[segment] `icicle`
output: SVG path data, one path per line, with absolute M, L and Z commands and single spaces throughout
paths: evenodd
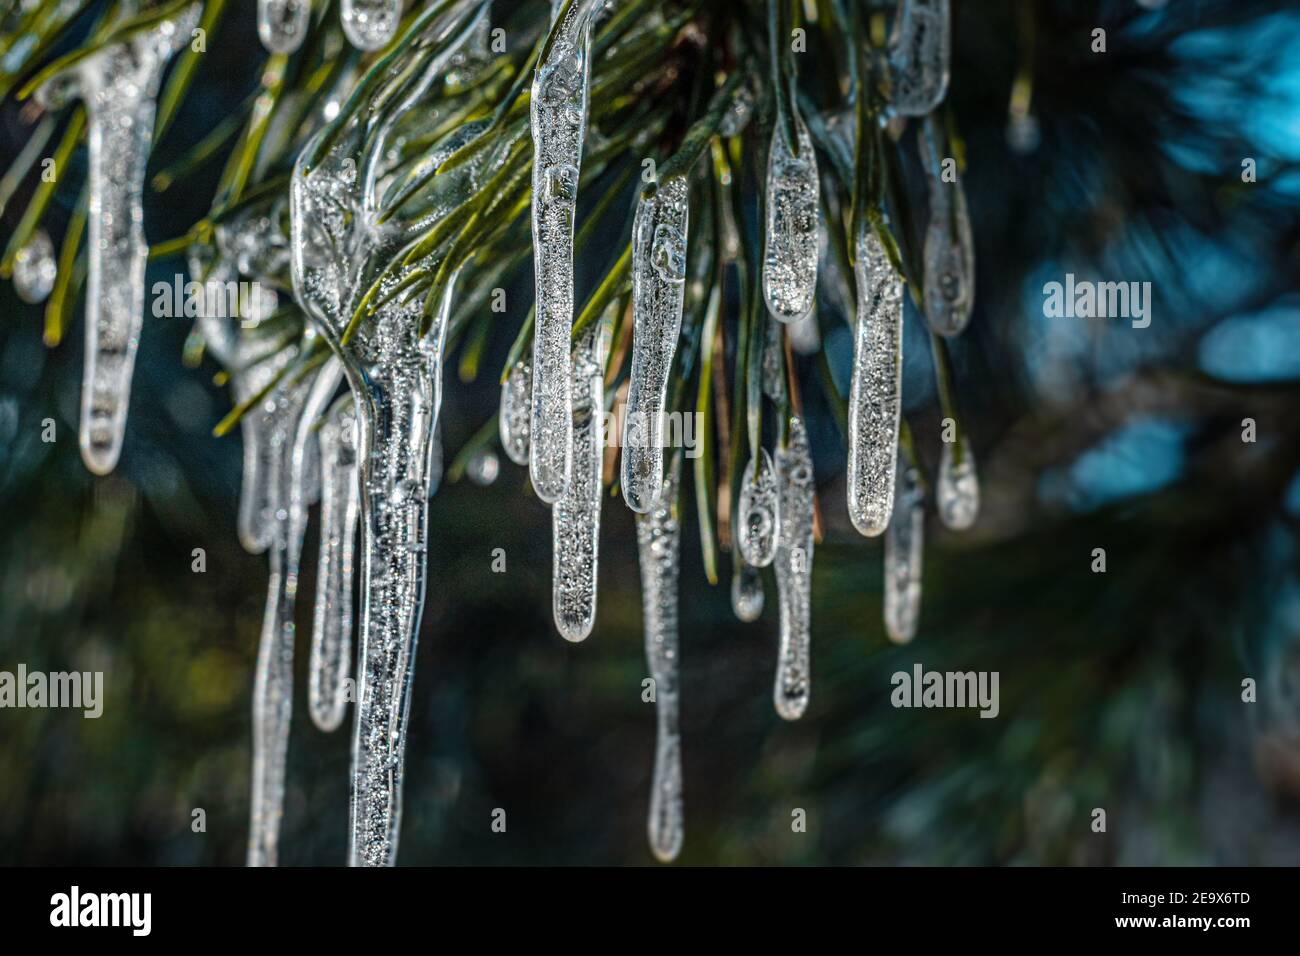
M 38 95 L 44 105 L 53 105 L 77 92 L 85 101 L 89 130 L 88 264 L 86 298 L 86 346 L 79 441 L 83 460 L 90 471 L 100 475 L 112 472 L 120 455 L 144 310 L 144 270 L 148 249 L 144 235 L 141 197 L 146 163 L 152 142 L 156 98 L 163 69 L 173 53 L 188 41 L 200 9 L 197 3 L 180 14 L 95 53 L 63 75 L 54 77 Z
M 296 439 L 303 433 L 303 414 L 321 388 L 332 394 L 339 382 L 339 366 L 327 364 L 318 371 L 315 380 L 288 384 L 276 390 L 268 400 L 275 405 L 268 441 L 268 480 L 274 512 L 270 558 L 271 571 L 257 662 L 253 700 L 253 761 L 249 843 L 247 861 L 249 866 L 276 866 L 285 783 L 285 771 L 292 703 L 295 609 L 302 532 L 306 513 L 301 502 L 305 460 L 302 443 Z
M 903 644 L 910 642 L 915 635 L 919 621 L 924 528 L 923 491 L 917 471 L 900 459 L 898 465 L 898 486 L 894 498 L 894 511 L 885 535 L 884 550 L 884 619 L 887 636 L 896 643 Z
M 780 519 L 780 502 L 777 473 L 767 449 L 760 448 L 758 459 L 751 459 L 744 472 L 738 500 L 737 545 L 745 563 L 758 569 L 771 564 L 777 553 Z
M 651 850 L 662 863 L 674 860 L 680 851 L 684 838 L 679 700 L 678 593 L 680 530 L 677 512 L 677 493 L 680 458 L 675 458 L 661 484 L 652 513 L 637 516 L 637 536 L 643 595 L 644 634 L 647 661 L 654 684 L 657 724 L 656 747 L 648 820 L 648 836 Z
M 902 365 L 902 282 L 874 229 L 866 228 L 858 238 L 856 256 L 857 311 L 853 365 L 848 410 L 848 453 L 847 482 L 849 515 L 855 528 L 864 535 L 877 536 L 884 531 L 892 512 L 901 401 Z
M 57 276 L 57 264 L 52 243 L 47 233 L 42 229 L 36 231 L 22 248 L 16 253 L 13 264 L 13 281 L 16 293 L 26 303 L 39 304 L 47 298 L 52 290 Z
M 531 367 L 525 360 L 520 360 L 512 368 L 505 382 L 502 386 L 498 421 L 501 442 L 508 458 L 516 464 L 525 465 L 529 463 L 529 445 L 531 414 L 531 396 L 532 380 Z
M 926 117 L 921 137 L 928 178 L 930 213 L 924 244 L 924 310 L 928 326 L 937 334 L 949 337 L 959 334 L 969 321 L 973 304 L 975 270 L 973 238 L 964 190 L 954 164 L 951 181 L 944 182 L 943 159 L 940 153 L 941 134 L 934 116 Z
M 350 672 L 353 605 L 354 542 L 360 504 L 356 454 L 357 430 L 351 396 L 342 396 L 330 407 L 318 433 L 322 472 L 320 544 L 309 673 L 309 709 L 314 724 L 323 731 L 333 731 L 342 723 L 346 708 L 346 680 Z
M 800 718 L 808 705 L 811 679 L 810 647 L 811 577 L 814 546 L 813 532 L 814 482 L 811 452 L 804 424 L 799 417 L 791 417 L 787 447 L 777 449 L 776 464 L 780 494 L 780 532 L 775 566 L 778 588 L 780 627 L 780 642 L 774 694 L 775 709 L 783 719 L 792 720 Z
M 761 615 L 764 604 L 764 591 L 762 578 L 759 571 L 745 562 L 737 554 L 736 561 L 736 568 L 733 574 L 731 590 L 731 600 L 733 611 L 739 620 L 746 623 L 756 621 Z
M 353 47 L 365 51 L 377 50 L 390 42 L 396 33 L 400 22 L 402 5 L 401 0 L 342 0 L 340 18 L 344 33 Z
M 770 147 L 766 185 L 766 225 L 762 280 L 764 297 L 773 316 L 783 322 L 794 322 L 806 316 L 813 305 L 818 269 L 818 241 L 820 213 L 817 164 L 810 136 L 803 119 L 795 112 L 799 154 L 795 157 L 787 141 L 783 123 L 776 123 Z
M 258 0 L 258 34 L 263 45 L 270 53 L 291 54 L 298 50 L 306 36 L 310 14 L 310 0 Z
M 936 493 L 939 515 L 944 525 L 953 530 L 960 531 L 969 529 L 974 523 L 979 513 L 980 492 L 975 460 L 968 444 L 963 435 L 960 441 L 961 453 L 961 463 L 954 462 L 954 443 L 943 443 Z
M 444 339 L 456 276 L 451 275 L 432 313 L 426 316 L 422 299 L 394 293 L 409 270 L 388 268 L 434 216 L 445 215 L 458 198 L 479 187 L 486 156 L 435 178 L 382 225 L 377 220 L 389 190 L 406 190 L 409 179 L 387 182 L 379 174 L 397 118 L 419 107 L 431 86 L 476 29 L 485 8 L 437 5 L 420 13 L 382 80 L 359 109 L 320 131 L 300 152 L 291 180 L 292 276 L 296 297 L 343 361 L 357 416 L 361 492 L 362 566 L 358 700 L 353 741 L 350 861 L 353 865 L 393 865 L 397 854 L 406 735 L 418 631 L 426 583 L 427 519 L 434 436 L 440 405 Z M 463 126 L 432 151 L 427 160 L 437 166 L 482 126 Z M 376 283 L 378 308 L 360 323 L 346 345 L 341 339 L 364 295 Z M 431 269 L 439 264 L 432 259 L 408 267 Z
M 553 506 L 553 615 L 558 630 L 565 639 L 576 642 L 585 639 L 591 632 L 596 611 L 598 554 L 602 484 L 604 390 L 603 371 L 611 328 L 608 322 L 593 325 L 582 334 L 575 348 L 573 371 L 573 453 L 571 478 L 565 493 Z
M 625 502 L 637 513 L 648 513 L 654 506 L 663 483 L 663 416 L 668 381 L 682 320 L 688 225 L 688 186 L 684 177 L 672 177 L 639 201 L 634 221 L 632 242 L 633 300 L 633 339 L 631 372 L 625 413 L 620 481 Z
M 573 320 L 573 231 L 587 113 L 589 78 L 589 48 L 592 14 L 599 4 L 594 0 L 573 0 L 543 61 L 538 64 L 531 97 L 531 119 L 534 148 L 532 202 L 532 226 L 536 283 L 536 318 L 533 341 L 531 418 L 529 456 L 531 481 L 539 499 L 551 504 L 560 498 L 569 480 L 572 448 L 571 339 Z
M 905 116 L 922 116 L 932 111 L 944 99 L 949 79 L 951 39 L 949 0 L 900 0 L 889 43 L 889 59 L 892 81 L 891 100 L 894 111 Z

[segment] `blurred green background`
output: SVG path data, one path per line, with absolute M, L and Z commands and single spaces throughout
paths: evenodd
M 1294 864 L 1300 861 L 1300 585 L 1296 578 L 1300 483 L 1300 177 L 1300 18 L 1287 2 L 1181 2 L 1153 12 L 1136 3 L 957 2 L 952 102 L 968 146 L 967 181 L 980 275 L 973 326 L 954 347 L 958 387 L 983 479 L 984 509 L 973 532 L 952 535 L 929 512 L 921 630 L 911 647 L 888 645 L 880 622 L 881 545 L 853 533 L 844 510 L 843 441 L 803 359 L 825 537 L 814 558 L 812 706 L 799 723 L 782 723 L 771 706 L 777 623 L 772 577 L 762 621 L 742 626 L 730 612 L 728 563 L 716 588 L 703 579 L 692 501 L 686 500 L 681 601 L 686 838 L 681 864 Z M 242 864 L 247 836 L 252 675 L 266 585 L 266 558 L 242 553 L 234 537 L 241 440 L 210 435 L 230 405 L 210 363 L 193 372 L 180 365 L 186 322 L 146 319 L 121 466 L 104 480 L 86 474 L 76 449 L 81 327 L 53 351 L 42 346 L 39 310 L 22 306 L 6 283 L 0 294 L 0 669 L 106 671 L 103 718 L 62 710 L 0 710 L 0 864 Z M 550 626 L 550 516 L 505 459 L 495 484 L 447 483 L 431 507 L 430 582 L 416 669 L 400 863 L 650 863 L 644 831 L 655 727 L 652 706 L 640 701 L 644 664 L 633 520 L 618 498 L 604 510 L 596 633 L 570 646 Z M 311 598 L 299 602 L 300 643 L 281 862 L 338 865 L 346 856 L 349 725 L 329 736 L 311 726 L 304 703 Z M 195 98 L 152 160 L 157 168 L 195 142 L 252 84 L 246 60 L 260 56 L 248 3 L 214 40 Z M 1154 283 L 1153 326 L 1042 317 L 1042 284 L 1069 273 Z M 891 674 L 919 662 L 928 669 L 1000 671 L 1000 715 L 890 707 Z M 939 415 L 920 317 L 907 313 L 905 405 L 927 467 L 937 465 Z M 496 411 L 494 376 L 460 384 L 449 366 L 442 434 L 449 459 Z M 1039 144 L 1027 153 L 1007 145 L 1007 97 L 1013 75 L 1032 53 Z M 203 212 L 209 198 L 201 186 L 145 201 L 150 240 L 172 238 Z M 843 388 L 852 341 L 843 316 L 823 301 L 819 320 L 833 372 Z M 515 282 L 488 370 L 498 367 L 530 298 L 530 276 Z M 0 162 L 12 160 L 29 129 L 12 102 L 0 106 Z M 311 525 L 302 594 L 314 594 L 315 524 Z M 1104 59 L 1087 50 L 1093 26 L 1109 30 Z M 1241 183 L 1242 158 L 1256 158 L 1259 182 Z M 1092 808 L 1107 809 L 1107 833 L 1091 832 Z M 807 810 L 808 832 L 791 833 L 792 809 Z M 191 549 L 206 549 L 207 573 L 191 572 Z M 1095 547 L 1107 549 L 1107 573 L 1090 572 Z M 1258 702 L 1241 702 L 1242 679 L 1258 682 Z M 495 807 L 507 810 L 506 834 L 489 829 Z M 191 832 L 192 809 L 206 810 L 207 832 Z M 1241 442 L 1245 417 L 1257 420 L 1258 441 Z M 57 442 L 41 442 L 43 419 L 56 420 Z M 496 547 L 507 552 L 507 573 L 491 573 Z M 150 283 L 183 268 L 151 263 Z M 6 234 L 22 210 L 14 201 L 0 222 Z M 51 218 L 59 229 L 76 191 Z

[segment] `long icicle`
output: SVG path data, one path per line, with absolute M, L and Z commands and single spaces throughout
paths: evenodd
M 808 315 L 813 305 L 817 282 L 820 217 L 818 169 L 810 135 L 803 119 L 796 111 L 794 117 L 798 140 L 798 156 L 794 155 L 781 122 L 775 124 L 770 147 L 766 183 L 766 220 L 762 269 L 763 296 L 773 317 L 785 323 L 798 322 Z
M 848 409 L 848 449 L 847 482 L 848 510 L 853 526 L 865 536 L 879 536 L 885 529 L 892 514 L 901 403 L 902 367 L 902 279 L 894 269 L 876 231 L 867 226 L 858 238 L 855 268 L 857 291 L 857 310 L 851 384 Z
M 942 100 L 948 87 L 951 50 L 950 0 L 900 0 L 889 42 L 888 56 L 891 72 L 891 103 L 896 112 L 905 116 L 921 116 L 931 112 Z
M 70 73 L 55 76 L 36 93 L 45 106 L 59 106 L 76 92 L 84 100 L 89 118 L 89 148 L 88 263 L 86 301 L 86 342 L 79 437 L 82 458 L 90 472 L 102 475 L 113 471 L 120 456 L 144 311 L 145 267 L 148 247 L 144 237 L 142 195 L 146 165 L 152 142 L 157 96 L 162 74 L 171 56 L 188 40 L 200 12 L 197 2 L 182 13 L 90 56 Z
M 591 22 L 598 0 L 573 0 L 564 11 L 553 39 L 537 69 L 531 95 L 531 122 L 534 153 L 532 180 L 532 227 L 536 284 L 536 320 L 533 344 L 531 419 L 529 457 L 531 482 L 540 500 L 551 504 L 562 496 L 569 481 L 572 453 L 572 373 L 570 355 L 573 321 L 573 250 L 575 213 L 587 117 Z
M 944 158 L 941 151 L 944 138 L 934 114 L 925 118 L 920 135 L 921 145 L 927 176 L 930 214 L 923 246 L 924 273 L 923 298 L 925 318 L 930 329 L 939 335 L 950 337 L 960 334 L 969 322 L 973 308 L 975 273 L 973 237 L 964 190 L 955 164 L 950 178 L 944 176 Z
M 677 502 L 680 456 L 676 456 L 665 477 L 653 511 L 637 517 L 637 536 L 643 595 L 644 635 L 647 661 L 654 686 L 657 725 L 655 753 L 647 828 L 650 847 L 658 860 L 669 863 L 679 854 L 684 838 L 679 697 L 678 594 L 680 531 Z
M 663 484 L 663 416 L 668 380 L 682 322 L 688 226 L 688 187 L 685 177 L 673 176 L 639 200 L 633 226 L 633 335 L 632 360 L 622 444 L 621 485 L 625 501 L 633 511 L 643 514 L 653 510 Z
M 917 469 L 899 456 L 897 476 L 898 485 L 894 498 L 894 512 L 885 535 L 884 548 L 884 581 L 883 614 L 887 637 L 896 644 L 907 644 L 916 634 L 920 612 L 924 526 L 923 498 L 924 492 Z
M 553 615 L 557 628 L 567 641 L 581 641 L 589 635 L 594 623 L 597 599 L 598 559 L 602 481 L 604 390 L 604 367 L 611 329 L 608 320 L 594 324 L 581 334 L 574 351 L 573 376 L 573 452 L 571 477 L 565 493 L 553 506 Z
M 802 418 L 792 417 L 789 424 L 788 444 L 777 451 L 776 462 L 781 499 L 781 519 L 778 549 L 775 564 L 778 586 L 780 633 L 777 673 L 774 689 L 774 703 L 777 713 L 787 721 L 802 717 L 809 701 L 811 682 L 810 646 L 811 579 L 814 545 L 814 481 L 811 451 Z
M 318 431 L 321 465 L 320 543 L 309 668 L 309 712 L 316 727 L 330 733 L 342 723 L 346 708 L 346 681 L 350 673 L 351 639 L 353 620 L 352 594 L 355 565 L 355 541 L 360 505 L 360 495 L 357 472 L 357 428 L 351 395 L 345 395 L 334 401 Z
M 327 365 L 317 372 L 315 381 L 286 383 L 268 399 L 276 405 L 274 424 L 268 438 L 272 505 L 279 517 L 273 523 L 270 550 L 270 575 L 256 670 L 253 703 L 253 761 L 249 843 L 247 861 L 249 866 L 274 866 L 277 862 L 284 793 L 286 762 L 292 706 L 295 611 L 302 529 L 306 510 L 301 504 L 305 459 L 297 439 L 312 396 L 322 388 L 337 389 L 340 371 Z M 296 522 L 293 516 L 295 499 L 301 516 Z

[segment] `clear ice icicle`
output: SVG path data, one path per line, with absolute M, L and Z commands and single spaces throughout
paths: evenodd
M 531 367 L 526 361 L 520 360 L 512 367 L 502 388 L 498 421 L 501 443 L 508 458 L 516 464 L 527 465 L 529 461 L 529 439 L 530 435 L 532 378 Z
M 341 0 L 340 18 L 344 33 L 350 43 L 359 50 L 370 51 L 383 47 L 394 37 L 400 22 L 402 5 L 400 0 Z
M 892 513 L 901 402 L 902 364 L 902 282 L 874 229 L 867 228 L 858 238 L 856 256 L 857 310 L 852 372 L 848 409 L 848 449 L 847 482 L 848 511 L 854 527 L 865 536 L 878 536 L 884 531 Z
M 667 386 L 682 320 L 688 229 L 688 186 L 684 177 L 676 176 L 660 184 L 653 193 L 640 199 L 634 220 L 632 242 L 633 300 L 633 337 L 631 370 L 623 431 L 620 483 L 625 501 L 636 513 L 648 513 L 654 506 L 663 483 L 663 426 Z
M 539 499 L 551 504 L 560 498 L 570 478 L 572 435 L 572 374 L 570 356 L 573 319 L 573 232 L 587 113 L 591 20 L 599 0 L 573 0 L 544 59 L 538 64 L 531 94 L 531 124 L 534 153 L 532 176 L 532 223 L 536 292 L 536 309 L 532 361 L 532 393 L 529 456 L 531 481 Z
M 644 637 L 647 662 L 655 687 L 657 733 L 647 832 L 652 853 L 662 862 L 670 862 L 679 854 L 684 836 L 681 753 L 679 722 L 679 669 L 678 596 L 680 529 L 677 511 L 677 488 L 680 459 L 675 459 L 663 481 L 652 512 L 637 516 L 637 537 L 643 596 Z
M 969 322 L 973 305 L 975 273 L 973 237 L 966 200 L 959 174 L 954 170 L 952 182 L 945 182 L 942 175 L 941 133 L 934 115 L 924 121 L 921 138 L 927 172 L 930 213 L 923 248 L 924 283 L 923 288 L 924 308 L 927 325 L 937 334 L 947 337 L 958 335 Z
M 813 530 L 814 482 L 811 452 L 804 424 L 799 417 L 791 417 L 787 447 L 777 449 L 776 464 L 780 494 L 780 532 L 775 566 L 778 588 L 780 637 L 774 695 L 775 710 L 783 719 L 794 720 L 802 716 L 809 702 L 811 680 L 810 649 L 811 576 L 814 546 Z
M 256 668 L 253 701 L 253 760 L 249 842 L 247 860 L 249 866 L 276 866 L 285 787 L 286 762 L 292 707 L 295 608 L 302 532 L 306 509 L 300 503 L 305 460 L 298 437 L 309 398 L 324 382 L 332 393 L 339 381 L 337 365 L 332 372 L 327 364 L 317 372 L 316 381 L 292 382 L 276 390 L 269 399 L 276 407 L 268 440 L 268 487 L 272 489 L 272 506 L 275 512 L 270 547 L 270 576 Z M 295 499 L 300 517 L 294 519 Z
M 257 26 L 259 38 L 266 50 L 273 53 L 290 54 L 296 51 L 302 44 L 307 32 L 310 13 L 310 0 L 258 0 L 258 13 Z
M 968 530 L 974 523 L 979 513 L 980 492 L 975 460 L 967 441 L 962 436 L 960 440 L 961 462 L 956 461 L 955 451 L 958 443 L 943 443 L 936 492 L 936 499 L 939 515 L 945 526 L 956 531 Z
M 884 576 L 883 615 L 887 635 L 892 642 L 903 644 L 910 642 L 915 635 L 919 621 L 924 528 L 923 491 L 918 472 L 900 459 L 898 466 L 898 485 L 895 492 L 893 516 L 886 531 L 884 545 Z
M 488 156 L 428 180 L 411 193 L 408 180 L 381 174 L 398 118 L 424 106 L 429 90 L 477 28 L 486 8 L 439 4 L 425 9 L 409 27 L 411 42 L 403 42 L 360 108 L 321 130 L 300 152 L 291 180 L 292 276 L 295 295 L 343 363 L 357 418 L 361 498 L 361 603 L 349 853 L 352 865 L 382 866 L 395 864 L 400 829 L 405 746 L 418 632 L 426 584 L 428 494 L 432 476 L 433 438 L 440 408 L 444 341 L 455 276 L 451 276 L 431 315 L 424 315 L 423 296 L 406 297 L 395 290 L 411 268 L 437 269 L 435 260 L 388 268 L 431 219 L 447 213 L 459 197 L 476 188 Z M 429 154 L 428 163 L 438 165 L 482 126 L 458 128 Z M 377 306 L 345 344 L 341 339 L 365 293 L 377 283 Z M 381 225 L 378 217 L 387 197 L 400 193 L 407 201 Z
M 321 466 L 320 544 L 309 670 L 309 711 L 314 724 L 323 731 L 333 731 L 341 724 L 346 710 L 345 679 L 349 676 L 353 611 L 352 593 L 355 562 L 355 541 L 360 503 L 356 451 L 357 431 L 351 396 L 343 396 L 329 409 L 318 431 Z
M 589 327 L 580 337 L 573 355 L 573 447 L 571 476 L 566 492 L 553 504 L 553 615 L 558 630 L 567 641 L 581 641 L 590 634 L 594 621 L 597 599 L 597 577 L 602 481 L 604 389 L 603 384 L 604 356 L 608 346 L 609 324 L 602 322 Z
M 746 563 L 737 556 L 737 564 L 733 574 L 731 589 L 731 600 L 733 611 L 739 620 L 746 623 L 756 621 L 761 615 L 764 604 L 764 591 L 762 578 L 759 571 Z
M 177 15 L 99 51 L 72 68 L 72 72 L 52 78 L 38 95 L 47 106 L 79 93 L 86 105 L 89 131 L 88 264 L 86 298 L 86 345 L 79 437 L 82 458 L 89 470 L 100 475 L 112 472 L 120 455 L 144 310 L 146 244 L 143 227 L 142 190 L 146 164 L 152 142 L 156 99 L 163 69 L 173 53 L 188 41 L 199 12 L 197 3 Z
M 39 304 L 47 298 L 52 290 L 57 276 L 57 264 L 52 243 L 47 233 L 42 229 L 38 229 L 21 249 L 17 251 L 13 263 L 13 281 L 16 293 L 26 303 Z
M 737 546 L 746 564 L 761 569 L 772 563 L 777 551 L 780 520 L 780 505 L 777 474 L 767 449 L 760 448 L 758 458 L 750 460 L 743 475 L 738 500 Z
M 820 213 L 817 164 L 809 132 L 802 118 L 795 112 L 795 122 L 798 138 L 798 156 L 793 155 L 782 124 L 776 122 L 770 147 L 766 183 L 766 219 L 762 281 L 764 297 L 772 314 L 782 322 L 795 322 L 807 315 L 813 305 L 818 271 L 818 245 Z
M 951 35 L 949 0 L 900 0 L 889 42 L 888 55 L 891 73 L 891 104 L 897 113 L 906 116 L 922 116 L 933 110 L 943 100 L 949 80 Z

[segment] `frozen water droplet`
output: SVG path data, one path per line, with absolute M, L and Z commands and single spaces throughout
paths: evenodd
M 780 518 L 777 476 L 770 456 L 766 449 L 760 449 L 758 459 L 751 459 L 744 472 L 738 500 L 737 517 L 737 543 L 741 554 L 748 565 L 759 568 L 768 566 L 776 556 Z
M 949 0 L 900 0 L 889 42 L 889 60 L 891 72 L 891 103 L 897 113 L 907 116 L 921 116 L 930 112 L 942 101 L 948 85 L 951 39 Z
M 300 48 L 307 33 L 310 14 L 310 0 L 258 0 L 258 34 L 263 45 L 270 53 L 291 54 Z
M 680 526 L 677 514 L 677 493 L 680 458 L 676 458 L 661 483 L 661 491 L 651 512 L 637 516 L 637 537 L 642 586 L 645 648 L 650 674 L 655 683 L 655 704 L 657 723 L 656 745 L 647 828 L 650 847 L 658 860 L 668 863 L 678 856 L 684 839 L 681 752 L 679 725 L 679 668 L 678 597 Z
M 498 423 L 501 442 L 507 457 L 516 464 L 527 465 L 529 460 L 529 437 L 531 413 L 531 368 L 526 361 L 520 360 L 512 368 L 502 387 Z
M 975 272 L 973 236 L 964 192 L 959 175 L 953 182 L 944 182 L 941 175 L 942 163 L 939 147 L 942 137 L 933 116 L 926 118 L 921 137 L 929 176 L 930 217 L 924 242 L 924 310 L 928 326 L 937 334 L 949 337 L 959 334 L 968 325 L 973 305 Z
M 355 542 L 360 504 L 357 470 L 357 431 L 351 396 L 342 396 L 330 407 L 318 432 L 321 474 L 320 544 L 309 670 L 309 708 L 314 724 L 324 732 L 338 729 L 346 711 L 346 680 L 350 672 L 353 613 L 352 595 L 355 566 Z
M 379 49 L 389 43 L 397 31 L 401 15 L 401 0 L 342 0 L 340 18 L 343 30 L 349 42 L 359 50 L 367 51 Z
M 848 409 L 848 452 L 847 483 L 849 516 L 855 528 L 864 535 L 877 536 L 884 531 L 892 513 L 897 454 L 902 375 L 902 282 L 874 229 L 866 229 L 858 239 L 855 266 L 857 305 L 853 366 Z
M 145 261 L 148 249 L 144 235 L 141 197 L 146 163 L 151 147 L 157 94 L 164 67 L 197 23 L 198 4 L 99 51 L 53 79 L 44 96 L 47 102 L 56 102 L 79 92 L 88 113 L 88 259 L 86 301 L 86 346 L 79 439 L 83 462 L 95 474 L 111 473 L 120 455 L 144 310 Z
M 575 348 L 573 392 L 574 407 L 572 472 L 566 492 L 553 505 L 553 614 L 558 631 L 568 641 L 581 641 L 591 633 L 596 610 L 599 531 L 602 500 L 603 367 L 608 341 L 609 324 L 604 322 L 585 330 Z
M 499 459 L 492 451 L 485 449 L 477 452 L 472 456 L 466 467 L 466 474 L 474 484 L 485 487 L 493 484 L 498 476 L 500 467 Z
M 894 498 L 894 511 L 885 535 L 884 550 L 884 619 L 886 632 L 890 640 L 899 644 L 909 643 L 915 635 L 919 621 L 924 528 L 923 491 L 917 471 L 900 459 L 898 466 L 898 483 Z
M 669 374 L 681 326 L 685 282 L 668 280 L 653 262 L 653 241 L 663 225 L 684 239 L 688 232 L 688 187 L 684 177 L 674 177 L 660 184 L 654 193 L 639 200 L 633 227 L 632 271 L 633 275 L 633 331 L 632 362 L 624 425 L 620 483 L 625 501 L 635 512 L 646 513 L 653 507 L 663 482 L 663 416 Z
M 761 616 L 764 604 L 764 591 L 762 577 L 758 570 L 740 560 L 737 571 L 733 574 L 731 590 L 731 600 L 733 611 L 740 621 L 748 623 L 755 621 Z
M 25 303 L 36 304 L 43 302 L 52 291 L 57 275 L 57 265 L 51 240 L 43 229 L 38 229 L 16 254 L 13 263 L 13 280 L 16 293 Z
M 961 463 L 954 462 L 954 450 L 957 443 L 943 443 L 936 493 L 939 515 L 944 525 L 953 530 L 966 530 L 973 525 L 978 515 L 980 500 L 979 484 L 974 456 L 963 436 L 961 443 Z
M 810 697 L 811 681 L 810 651 L 811 579 L 814 544 L 813 534 L 814 484 L 811 452 L 804 424 L 799 417 L 791 417 L 787 447 L 777 449 L 776 461 L 780 519 L 775 567 L 778 587 L 780 634 L 777 671 L 774 689 L 774 703 L 777 713 L 785 720 L 799 719 L 805 711 Z
M 786 140 L 783 123 L 776 123 L 769 153 L 766 187 L 766 225 L 762 280 L 764 296 L 771 313 L 782 322 L 798 321 L 809 312 L 814 300 L 818 267 L 818 235 L 820 216 L 817 163 L 806 123 L 795 113 L 799 155 L 795 156 Z
M 570 479 L 573 435 L 571 344 L 573 320 L 573 231 L 586 121 L 591 23 L 596 0 L 574 0 L 560 24 L 555 39 L 536 72 L 531 97 L 531 130 L 534 147 L 532 225 L 535 270 L 536 308 L 532 361 L 532 392 L 529 443 L 530 478 L 539 499 L 552 504 L 563 495 Z

